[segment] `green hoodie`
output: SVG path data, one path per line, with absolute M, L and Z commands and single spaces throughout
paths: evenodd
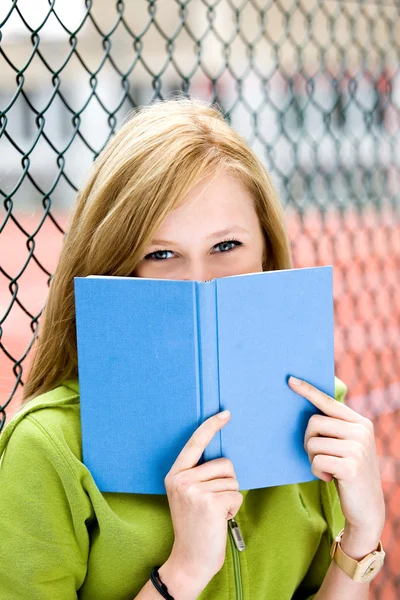
M 100 493 L 88 469 L 82 463 L 78 381 L 72 379 L 27 403 L 8 424 L 0 438 L 0 599 L 8 600 L 132 600 L 146 583 L 153 567 L 165 563 L 171 551 L 174 537 L 167 495 Z M 236 518 L 246 544 L 244 552 L 238 552 L 229 531 L 224 565 L 199 596 L 199 600 L 290 600 L 311 599 L 318 590 L 330 563 L 330 544 L 344 523 L 334 482 L 328 483 L 316 480 L 305 483 L 242 491 L 244 499 Z M 335 377 L 336 400 L 344 401 L 346 385 Z

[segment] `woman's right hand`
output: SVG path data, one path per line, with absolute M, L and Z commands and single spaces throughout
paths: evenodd
M 228 526 L 227 521 L 236 515 L 243 501 L 243 497 L 239 491 L 239 483 L 236 478 L 232 462 L 226 458 L 213 459 L 197 466 L 203 452 L 216 433 L 229 422 L 230 414 L 224 419 L 220 419 L 219 413 L 204 421 L 193 434 L 180 453 L 164 480 L 167 493 L 174 530 L 174 543 L 168 562 L 174 564 L 189 579 L 194 578 L 205 587 L 215 574 L 222 568 L 225 558 Z

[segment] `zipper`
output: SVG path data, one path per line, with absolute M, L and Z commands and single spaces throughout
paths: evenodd
M 245 545 L 240 529 L 239 525 L 235 519 L 229 519 L 228 521 L 230 533 L 230 542 L 232 550 L 234 570 L 235 579 L 236 595 L 236 600 L 243 600 L 243 593 L 241 577 L 239 556 L 238 552 L 245 550 Z

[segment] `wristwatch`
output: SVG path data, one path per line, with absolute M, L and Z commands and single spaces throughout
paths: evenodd
M 359 561 L 357 561 L 346 554 L 341 547 L 341 539 L 345 529 L 342 529 L 333 542 L 331 549 L 331 556 L 342 570 L 353 580 L 359 582 L 370 582 L 378 573 L 381 569 L 384 563 L 385 553 L 383 550 L 381 541 L 379 542 L 377 550 L 370 553 Z

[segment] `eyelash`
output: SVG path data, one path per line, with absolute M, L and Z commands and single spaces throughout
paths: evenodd
M 236 248 L 242 245 L 242 242 L 239 241 L 233 238 L 231 239 L 227 239 L 220 242 L 213 247 L 218 246 L 222 244 L 231 242 L 235 242 L 237 245 L 230 249 L 219 253 L 223 254 L 228 253 L 229 253 Z M 167 260 L 169 259 L 159 259 L 153 258 L 153 255 L 157 253 L 158 252 L 171 252 L 168 250 L 163 249 L 159 248 L 156 248 L 153 252 L 149 254 L 144 257 L 145 260 L 153 260 L 157 262 L 161 262 Z

